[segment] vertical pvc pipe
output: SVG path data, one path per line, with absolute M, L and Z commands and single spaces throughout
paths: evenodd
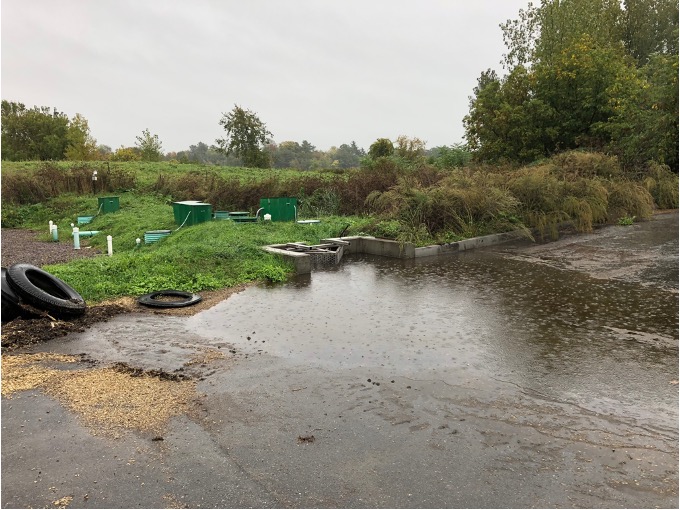
M 53 226 L 53 222 L 51 219 L 49 222 L 49 234 L 52 235 Z
M 112 256 L 113 252 L 112 240 L 112 236 L 110 235 L 107 236 L 107 241 L 108 255 L 111 256 Z
M 56 224 L 53 224 L 52 227 L 52 240 L 56 242 L 57 240 L 58 242 L 58 229 Z
M 74 227 L 73 229 L 74 249 L 79 250 L 80 248 L 80 236 L 79 229 L 78 227 Z

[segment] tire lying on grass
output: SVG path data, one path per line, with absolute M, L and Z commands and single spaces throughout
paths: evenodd
M 7 280 L 7 269 L 4 267 L 0 268 L 2 273 L 1 278 L 1 321 L 3 324 L 13 320 L 22 315 L 21 301 L 19 297 L 11 288 Z
M 80 294 L 62 280 L 35 266 L 28 264 L 13 264 L 7 271 L 7 281 L 11 289 L 25 302 L 39 309 L 46 311 L 55 317 L 62 318 L 74 318 L 85 314 L 86 304 Z
M 162 290 L 143 295 L 138 298 L 138 303 L 146 306 L 160 308 L 179 308 L 193 305 L 201 301 L 202 297 L 200 295 L 176 290 Z M 167 298 L 175 298 L 173 299 L 165 299 Z

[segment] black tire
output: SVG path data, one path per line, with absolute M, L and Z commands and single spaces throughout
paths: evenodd
M 0 268 L 2 273 L 1 278 L 1 320 L 2 324 L 9 322 L 21 316 L 22 312 L 21 301 L 19 297 L 10 287 L 6 277 L 7 273 L 7 269 L 4 267 Z
M 7 274 L 7 280 L 10 286 L 22 300 L 39 309 L 44 310 L 59 318 L 71 318 L 83 315 L 86 308 L 85 302 L 78 292 L 60 279 L 37 267 L 29 264 L 16 264 L 9 267 Z
M 137 301 L 142 305 L 159 308 L 179 308 L 193 305 L 201 301 L 202 297 L 200 295 L 176 290 L 162 290 L 140 296 Z M 162 298 L 164 297 L 180 298 L 175 300 L 160 300 L 157 298 Z

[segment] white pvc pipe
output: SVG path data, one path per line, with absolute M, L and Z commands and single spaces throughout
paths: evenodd
M 52 240 L 54 241 L 58 241 L 58 229 L 56 224 L 53 224 L 52 227 Z
M 112 256 L 113 253 L 112 236 L 110 235 L 107 236 L 107 241 L 108 255 L 111 256 Z
M 51 219 L 49 222 L 49 232 L 50 236 L 52 234 L 53 226 L 53 222 Z
M 80 248 L 80 239 L 79 228 L 77 227 L 73 227 L 73 229 L 74 249 L 79 250 Z

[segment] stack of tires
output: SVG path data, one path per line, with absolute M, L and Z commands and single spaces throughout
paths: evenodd
M 35 309 L 46 312 L 54 318 L 71 319 L 83 315 L 86 309 L 86 305 L 82 297 L 71 287 L 60 279 L 37 267 L 29 264 L 14 264 L 7 269 L 2 267 L 2 301 L 1 318 L 3 324 L 19 317 L 26 318 L 35 316 L 35 312 L 23 305 L 29 305 Z

